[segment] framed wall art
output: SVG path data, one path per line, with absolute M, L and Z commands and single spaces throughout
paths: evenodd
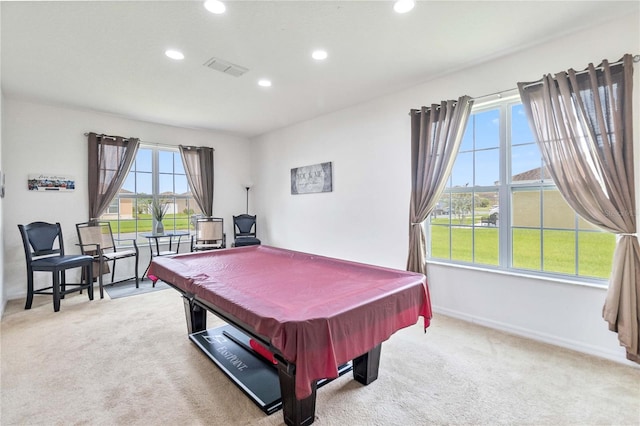
M 294 168 L 291 169 L 291 195 L 301 194 L 327 192 L 332 192 L 332 163 L 329 162 L 322 163 L 313 165 Z
M 60 175 L 36 174 L 29 174 L 28 179 L 28 187 L 29 191 L 50 191 L 67 192 L 75 190 L 75 180 L 72 176 Z

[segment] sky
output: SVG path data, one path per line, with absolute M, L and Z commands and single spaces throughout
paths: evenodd
M 457 158 L 450 179 L 450 186 L 493 186 L 500 178 L 499 174 L 500 170 L 499 148 L 500 138 L 500 107 L 472 114 L 469 119 Z M 533 169 L 541 167 L 541 158 L 539 150 L 527 122 L 522 104 L 518 104 L 511 107 L 511 113 L 512 121 L 510 135 L 512 143 L 511 152 L 511 176 Z
M 164 193 L 168 192 L 172 193 L 181 194 L 185 193 L 189 190 L 186 176 L 181 157 L 179 151 L 170 151 L 158 150 L 158 168 L 159 172 L 158 193 Z M 153 159 L 153 150 L 150 148 L 145 148 L 141 147 L 138 151 L 134 164 L 122 188 L 132 192 L 151 194 L 153 193 L 152 171 Z

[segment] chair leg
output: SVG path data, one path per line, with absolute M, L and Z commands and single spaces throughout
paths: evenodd
M 93 291 L 93 261 L 90 261 L 84 269 L 86 269 L 85 273 L 87 289 L 89 300 L 93 300 L 94 296 Z
M 53 299 L 54 311 L 57 312 L 60 310 L 60 280 L 59 273 L 57 270 L 53 275 Z
M 61 290 L 61 294 L 60 298 L 63 299 L 65 298 L 66 284 L 66 272 L 67 271 L 64 270 L 60 271 L 61 278 L 60 285 Z
M 101 256 L 99 264 L 98 279 L 99 283 L 100 299 L 104 299 L 103 282 L 103 277 L 102 273 L 104 269 L 104 261 L 102 257 Z
M 31 309 L 33 298 L 33 293 L 34 289 L 33 286 L 33 271 L 29 269 L 27 272 L 27 296 L 25 306 L 25 310 L 30 309 Z
M 111 283 L 115 282 L 115 273 L 116 259 L 113 259 L 112 266 Z
M 139 264 L 138 259 L 139 261 L 137 254 L 135 257 L 135 268 L 134 270 L 135 272 L 136 288 L 139 288 L 139 279 L 138 266 Z

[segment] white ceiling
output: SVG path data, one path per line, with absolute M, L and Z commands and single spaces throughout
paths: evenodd
M 195 128 L 212 129 L 250 137 L 416 85 L 442 75 L 639 9 L 640 1 L 419 1 L 414 10 L 402 16 L 393 12 L 392 1 L 227 1 L 227 13 L 215 16 L 204 9 L 202 1 L 129 1 L 1 2 L 1 66 L 2 90 L 5 95 L 101 111 L 141 120 Z M 229 76 L 203 66 L 205 62 L 215 56 L 250 69 L 241 77 Z M 320 47 L 328 50 L 329 58 L 320 64 L 309 57 L 313 49 Z M 182 50 L 186 59 L 176 63 L 163 54 L 170 47 Z M 264 77 L 272 79 L 273 87 L 258 87 L 257 80 Z

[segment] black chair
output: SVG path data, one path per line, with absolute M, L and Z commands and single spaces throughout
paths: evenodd
M 222 218 L 208 217 L 207 216 L 195 218 L 195 234 L 191 236 L 191 252 L 197 251 L 217 249 L 226 248 L 226 240 L 224 232 L 224 223 Z
M 65 255 L 62 231 L 59 223 L 53 224 L 42 222 L 34 222 L 27 225 L 18 225 L 21 234 L 25 252 L 27 271 L 27 296 L 25 309 L 30 309 L 32 304 L 34 294 L 42 294 L 53 295 L 54 312 L 58 312 L 60 308 L 60 301 L 66 294 L 87 288 L 89 300 L 93 300 L 92 266 L 93 257 L 85 255 Z M 51 272 L 53 277 L 52 286 L 37 290 L 34 289 L 34 271 Z M 66 283 L 66 269 L 83 268 L 84 283 Z M 73 288 L 67 289 L 67 285 Z
M 260 245 L 261 241 L 257 237 L 256 215 L 242 214 L 237 216 L 233 216 L 234 226 L 234 246 L 237 247 L 255 245 Z
M 79 245 L 83 254 L 92 256 L 96 264 L 96 274 L 98 278 L 101 300 L 104 296 L 103 286 L 107 285 L 111 285 L 135 279 L 137 289 L 139 286 L 139 277 L 138 273 L 139 255 L 139 250 L 135 238 L 125 239 L 114 239 L 110 223 L 106 221 L 90 221 L 76 224 L 79 241 Z M 116 261 L 125 258 L 135 258 L 134 275 L 120 279 L 116 281 L 115 277 Z M 103 280 L 103 275 L 109 272 L 109 266 L 111 266 L 111 281 L 105 284 Z M 123 244 L 129 242 L 127 246 Z
M 487 217 L 483 216 L 482 218 L 481 216 L 481 224 L 493 225 L 496 226 L 497 224 L 498 217 L 498 213 L 494 213 L 496 212 L 493 213 Z

